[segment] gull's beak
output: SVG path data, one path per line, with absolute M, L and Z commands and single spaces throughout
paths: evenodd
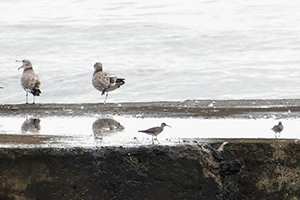
M 165 126 L 172 128 L 171 126 L 167 125 Z
M 17 60 L 14 62 L 24 62 L 21 60 Z M 22 68 L 23 66 L 22 64 L 22 66 L 18 68 L 18 70 Z

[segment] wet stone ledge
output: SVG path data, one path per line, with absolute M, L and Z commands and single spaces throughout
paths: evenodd
M 263 140 L 259 141 L 251 140 L 225 140 L 202 144 L 169 146 L 152 145 L 132 148 L 112 147 L 96 147 L 91 149 L 73 148 L 66 149 L 40 148 L 25 149 L 7 148 L 0 149 L 0 199 L 115 199 L 171 199 L 204 199 L 208 200 L 229 199 L 291 199 L 295 200 L 300 198 L 300 148 L 299 141 L 289 140 Z
M 192 117 L 215 118 L 233 117 L 236 118 L 251 118 L 272 117 L 275 115 L 280 118 L 281 117 L 300 118 L 300 99 L 280 99 L 278 100 L 188 100 L 180 102 L 178 101 L 152 102 L 117 103 L 109 103 L 105 104 L 101 103 L 71 104 L 26 104 L 0 105 L 0 116 L 32 115 L 36 115 L 41 117 L 52 116 L 82 116 L 99 114 L 122 115 L 130 115 L 136 117 Z

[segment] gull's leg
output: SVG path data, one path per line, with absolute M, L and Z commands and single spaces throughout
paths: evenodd
M 33 104 L 35 104 L 35 95 L 33 95 Z
M 26 104 L 28 104 L 28 92 L 26 90 Z
M 108 92 L 107 91 L 106 96 L 104 102 L 105 105 L 106 103 L 106 101 L 108 96 Z

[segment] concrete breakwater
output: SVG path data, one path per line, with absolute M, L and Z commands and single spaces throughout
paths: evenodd
M 169 146 L 149 146 L 134 148 L 111 147 L 88 149 L 77 148 L 67 149 L 54 149 L 48 148 L 38 149 L 34 148 L 30 149 L 0 149 L 0 199 L 7 199 L 209 199 L 213 200 L 218 199 L 298 199 L 300 195 L 300 159 L 300 146 L 298 141 L 221 141 L 204 144 Z
M 47 135 L 7 132 L 2 130 L 0 121 L 0 129 L 3 133 L 0 137 L 0 193 L 0 199 L 290 199 L 295 200 L 300 198 L 300 144 L 298 138 L 292 139 L 224 139 L 220 138 L 212 139 L 191 138 L 178 143 L 158 144 L 121 145 L 103 146 L 101 141 L 91 146 L 80 146 L 80 141 L 74 146 L 64 146 L 64 142 L 56 146 L 41 146 L 35 145 L 52 140 L 52 136 Z M 134 118 L 181 118 L 186 121 L 192 118 L 208 119 L 215 118 L 219 120 L 231 118 L 254 119 L 266 118 L 287 119 L 298 119 L 300 112 L 300 100 L 251 100 L 229 101 L 196 101 L 172 102 L 135 103 L 104 104 L 68 104 L 0 105 L 0 119 L 4 117 L 28 116 L 42 117 L 41 123 L 49 117 L 71 117 L 101 115 L 128 115 Z M 37 130 L 43 130 L 43 126 L 37 126 Z M 199 133 L 206 131 L 199 129 Z M 54 136 L 59 139 L 59 134 Z M 88 129 L 92 128 L 89 123 Z

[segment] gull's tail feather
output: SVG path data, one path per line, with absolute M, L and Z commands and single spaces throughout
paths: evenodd
M 116 83 L 119 83 L 121 85 L 125 84 L 125 81 L 124 80 L 126 79 L 122 78 L 117 78 Z
M 115 83 L 115 87 L 117 87 L 118 88 L 124 84 L 125 84 L 125 81 L 124 80 L 126 79 L 122 78 L 117 78 Z
M 31 90 L 31 93 L 35 96 L 40 96 L 41 92 L 42 93 L 40 89 L 35 89 L 35 88 Z

